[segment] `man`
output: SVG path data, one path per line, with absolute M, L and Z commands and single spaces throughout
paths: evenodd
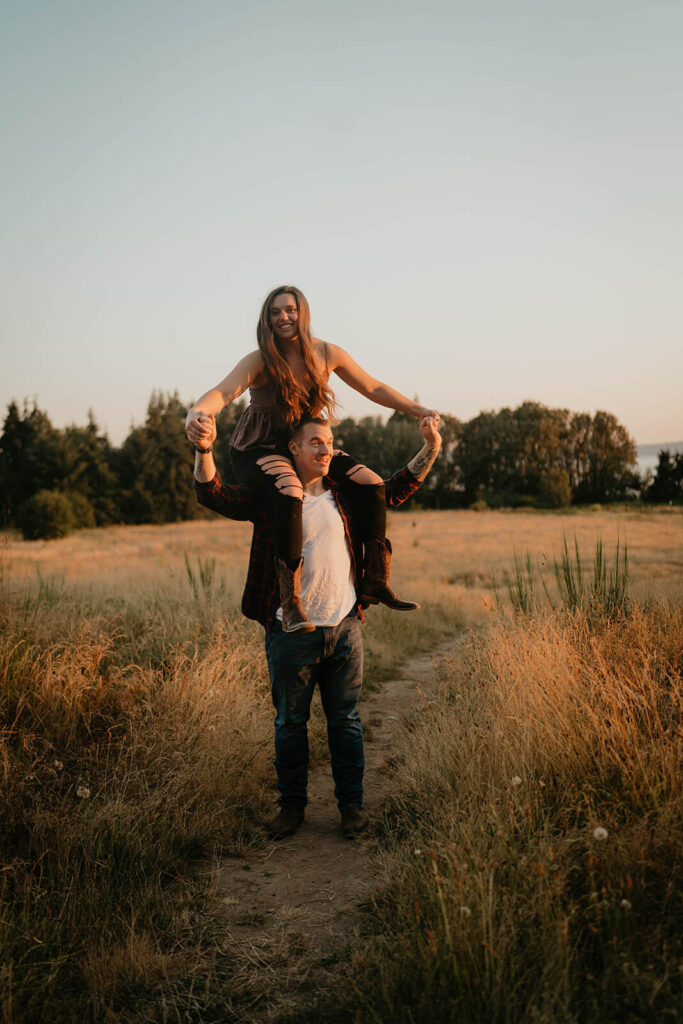
M 347 499 L 326 475 L 334 450 L 332 431 L 325 419 L 305 417 L 294 430 L 288 446 L 303 489 L 303 556 L 300 597 L 307 618 L 316 626 L 313 632 L 284 632 L 270 523 L 247 490 L 222 485 L 212 455 L 215 425 L 208 449 L 196 446 L 195 486 L 200 503 L 230 518 L 253 521 L 254 529 L 247 580 L 242 603 L 243 614 L 262 623 L 266 631 L 266 652 L 275 709 L 275 745 L 280 811 L 267 827 L 274 839 L 292 834 L 303 821 L 307 799 L 308 750 L 307 726 L 313 692 L 317 682 L 328 725 L 328 738 L 335 789 L 344 835 L 351 839 L 367 827 L 368 820 L 362 809 L 364 760 L 362 727 L 357 708 L 362 680 L 363 651 L 361 629 L 362 611 L 357 598 L 358 567 L 362 565 L 362 548 Z M 398 506 L 419 488 L 439 452 L 441 440 L 432 417 L 419 422 L 426 443 L 409 465 L 385 482 L 387 507 Z

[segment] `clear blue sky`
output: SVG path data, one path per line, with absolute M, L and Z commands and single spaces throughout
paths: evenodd
M 577 410 L 610 409 L 642 443 L 683 439 L 682 253 L 683 109 L 683 5 L 655 0 L 493 0 L 448 2 L 260 0 L 27 2 L 4 3 L 0 62 L 2 247 L 0 285 L 2 352 L 0 403 L 35 396 L 57 425 L 85 422 L 89 406 L 116 443 L 143 417 L 151 389 L 178 390 L 183 401 L 198 397 L 255 344 L 255 321 L 266 291 L 285 280 L 299 285 L 310 298 L 315 333 L 346 348 L 368 371 L 423 402 L 463 418 L 529 398 Z M 338 383 L 345 413 L 358 416 L 383 411 Z

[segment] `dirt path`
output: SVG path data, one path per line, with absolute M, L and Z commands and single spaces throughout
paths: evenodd
M 243 962 L 240 989 L 254 992 L 254 1005 L 243 1020 L 275 1024 L 285 1012 L 301 1006 L 325 981 L 325 965 L 353 934 L 357 926 L 357 905 L 379 884 L 367 842 L 342 838 L 328 758 L 310 773 L 306 820 L 295 835 L 244 858 L 231 859 L 212 865 L 217 888 L 216 916 L 229 933 L 230 945 Z M 379 692 L 367 692 L 360 708 L 366 734 L 365 807 L 371 818 L 376 817 L 390 790 L 391 776 L 388 762 L 396 750 L 398 733 L 403 719 L 412 714 L 437 686 L 437 665 L 440 659 L 453 653 L 462 639 L 460 635 L 426 655 L 417 656 L 406 663 L 400 676 L 384 684 Z

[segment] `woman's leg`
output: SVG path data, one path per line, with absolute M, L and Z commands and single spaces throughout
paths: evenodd
M 283 631 L 288 632 L 311 632 L 315 627 L 304 614 L 300 598 L 300 586 L 302 539 L 302 512 L 303 488 L 290 459 L 276 452 L 265 449 L 255 449 L 248 452 L 232 452 L 232 462 L 239 483 L 255 491 L 266 505 L 273 528 L 275 560 L 280 592 L 280 599 L 283 610 Z
M 384 482 L 380 476 L 345 453 L 340 453 L 331 460 L 329 475 L 338 485 L 353 507 L 356 527 L 363 542 L 365 554 L 362 580 L 359 584 L 358 598 L 369 603 L 383 603 L 396 610 L 414 610 L 420 607 L 417 603 L 400 600 L 390 587 L 389 578 L 391 555 L 391 546 L 386 537 L 386 499 Z
M 351 503 L 356 519 L 356 528 L 364 543 L 374 538 L 384 539 L 386 534 L 386 507 L 384 482 L 379 475 L 346 453 L 340 452 L 332 458 L 328 473 Z
M 273 528 L 275 554 L 293 570 L 301 559 L 302 541 L 302 486 L 290 459 L 276 452 L 261 448 L 246 452 L 231 452 L 234 470 L 240 484 L 253 490 L 266 505 Z

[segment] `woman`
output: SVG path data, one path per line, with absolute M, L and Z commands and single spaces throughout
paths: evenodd
M 246 355 L 217 386 L 203 395 L 187 415 L 186 434 L 199 452 L 206 450 L 211 437 L 211 418 L 249 388 L 251 401 L 234 430 L 230 443 L 232 461 L 239 483 L 258 491 L 268 503 L 274 525 L 275 552 L 283 611 L 283 629 L 288 632 L 309 631 L 315 628 L 306 618 L 300 603 L 300 573 L 302 538 L 301 516 L 303 491 L 288 454 L 289 431 L 304 413 L 333 418 L 336 398 L 327 383 L 332 372 L 375 403 L 419 417 L 432 416 L 438 421 L 438 414 L 415 403 L 392 388 L 370 377 L 343 349 L 311 336 L 309 304 L 298 287 L 282 286 L 271 291 L 262 307 L 257 328 L 258 349 Z M 385 537 L 386 517 L 383 480 L 377 474 L 342 452 L 334 456 L 328 474 L 354 503 L 363 527 L 365 562 L 359 600 L 369 603 L 381 602 L 397 610 L 411 610 L 419 606 L 398 599 L 388 584 L 391 549 Z

